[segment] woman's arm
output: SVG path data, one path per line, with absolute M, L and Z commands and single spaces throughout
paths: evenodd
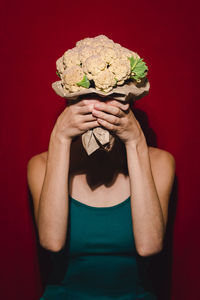
M 49 147 L 46 162 L 41 161 L 41 156 L 33 157 L 28 164 L 27 176 L 29 186 L 33 197 L 35 217 L 38 229 L 40 244 L 45 248 L 55 252 L 61 250 L 64 246 L 66 241 L 68 218 L 68 181 L 70 157 L 70 151 L 72 139 L 77 136 L 81 135 L 88 130 L 96 127 L 99 125 L 95 117 L 93 117 L 91 113 L 93 106 L 85 100 L 82 100 L 77 102 L 68 104 L 68 105 L 58 118 L 50 136 Z
M 68 213 L 68 176 L 69 168 L 70 152 L 71 140 L 60 141 L 53 132 L 50 139 L 46 168 L 46 173 L 42 190 L 38 213 L 38 227 L 41 244 L 46 248 L 48 247 L 54 251 L 58 251 L 62 248 L 65 243 L 67 231 Z
M 137 251 L 142 256 L 148 256 L 159 252 L 162 250 L 164 237 L 167 221 L 168 203 L 174 178 L 175 170 L 175 161 L 173 157 L 169 152 L 155 148 L 156 154 L 152 159 L 144 135 L 142 134 L 140 139 L 136 142 L 125 143 L 127 155 L 127 161 L 130 180 L 131 192 L 131 209 L 134 235 Z
M 126 149 L 127 161 L 130 180 L 131 194 L 131 209 L 133 225 L 133 229 L 137 251 L 140 255 L 145 256 L 151 255 L 161 251 L 163 247 L 163 243 L 167 220 L 167 216 L 168 204 L 175 173 L 175 161 L 172 155 L 165 150 L 155 149 L 159 155 L 150 155 L 144 134 L 132 110 L 130 110 L 126 103 L 120 103 L 112 99 L 109 104 L 101 103 L 94 106 L 93 115 L 97 117 L 97 121 L 107 129 L 112 131 L 124 142 Z
M 35 216 L 40 242 L 43 247 L 54 252 L 58 251 L 64 246 L 67 231 L 68 213 L 68 176 L 70 153 L 71 140 L 62 141 L 52 132 L 50 139 L 46 162 L 42 161 L 38 155 L 29 160 L 27 173 L 29 186 L 33 197 L 34 204 Z

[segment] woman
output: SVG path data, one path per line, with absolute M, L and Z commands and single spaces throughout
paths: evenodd
M 143 132 L 130 107 L 130 103 L 116 100 L 103 100 L 97 97 L 90 99 L 86 97 L 80 101 L 68 101 L 68 105 L 58 118 L 52 131 L 50 138 L 48 151 L 37 155 L 31 158 L 28 164 L 28 183 L 33 197 L 35 217 L 39 235 L 40 243 L 45 249 L 49 250 L 52 257 L 53 266 L 44 294 L 40 299 L 108 299 L 117 298 L 122 300 L 129 299 L 156 299 L 156 295 L 153 289 L 147 265 L 143 264 L 150 257 L 158 253 L 162 250 L 168 215 L 168 204 L 175 173 L 175 161 L 173 156 L 167 151 L 148 146 Z M 81 142 L 81 134 L 100 125 L 110 131 L 115 137 L 115 143 L 113 149 L 109 152 L 99 149 L 88 156 Z

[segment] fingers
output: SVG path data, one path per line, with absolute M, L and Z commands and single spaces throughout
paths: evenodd
M 95 127 L 100 127 L 100 123 L 99 125 L 98 121 L 90 121 L 92 122 L 88 122 L 84 123 L 83 127 L 85 127 L 84 130 L 86 130 L 86 131 Z
M 98 103 L 94 105 L 94 107 L 93 112 L 98 110 L 103 111 L 112 115 L 119 116 L 117 117 L 122 117 L 123 115 L 123 113 L 120 108 L 113 105 L 110 105 L 106 103 L 102 102 L 103 103 Z
M 93 104 L 97 102 L 99 102 L 99 100 L 95 99 L 81 99 L 83 100 L 79 100 L 77 104 L 78 104 L 78 106 L 82 107 L 89 104 Z
M 115 125 L 120 125 L 121 123 L 121 118 L 117 117 L 117 116 L 106 113 L 102 111 L 94 110 L 93 109 L 93 114 L 96 118 L 97 116 L 97 120 L 101 119 L 106 121 Z
M 68 106 L 75 105 L 77 107 L 81 107 L 86 105 L 87 103 L 88 105 L 88 100 L 84 99 L 82 100 L 78 99 L 74 100 L 70 99 L 67 99 L 67 104 Z
M 123 102 L 118 100 L 109 100 L 105 102 L 108 103 L 110 105 L 112 105 L 118 107 L 122 110 L 125 111 L 130 107 L 130 103 L 128 103 L 124 101 Z
M 116 100 L 110 100 L 102 101 L 95 99 L 84 99 L 82 100 L 76 101 L 76 108 L 79 114 L 84 115 L 91 113 L 95 110 L 98 110 L 98 108 L 93 105 L 97 105 L 96 104 L 100 105 L 100 110 L 102 110 L 107 113 L 113 115 L 120 117 L 123 117 L 125 112 L 127 111 L 130 105 L 129 103 Z M 70 100 L 71 105 L 73 101 L 74 104 L 75 102 L 75 100 Z
M 80 106 L 78 109 L 80 110 L 78 110 L 81 115 L 84 115 L 92 112 L 94 105 L 95 104 L 89 104 L 91 105 L 87 104 L 89 105 Z
M 105 100 L 104 102 L 103 98 L 101 99 L 84 99 L 80 100 L 78 99 L 74 100 L 68 99 L 68 105 L 75 104 L 76 104 L 76 106 L 82 107 L 89 104 L 100 103 L 107 103 L 111 105 L 116 106 L 122 109 L 122 110 L 126 110 L 130 105 L 130 103 L 126 101 L 115 100 L 113 99 Z
M 90 114 L 88 114 L 80 116 L 81 123 L 82 122 L 88 122 L 97 120 L 97 117 L 93 116 L 91 112 Z
M 98 103 L 103 104 L 109 104 L 109 106 L 116 107 L 117 107 L 123 111 L 127 111 L 130 106 L 130 103 L 126 101 L 121 101 L 112 99 L 110 100 L 105 100 L 105 101 L 97 99 L 84 99 L 80 100 L 72 100 L 70 101 L 78 104 L 76 105 L 80 108 L 84 108 L 84 107 L 89 105 L 90 109 L 94 104 Z M 88 113 L 87 109 L 83 109 L 83 112 L 81 109 L 81 112 L 86 113 L 84 112 Z M 91 112 L 91 110 L 88 111 Z M 110 112 L 113 113 L 113 112 L 114 111 Z
M 113 132 L 116 132 L 118 128 L 116 125 L 112 124 L 106 120 L 100 119 L 98 119 L 98 123 L 105 128 Z

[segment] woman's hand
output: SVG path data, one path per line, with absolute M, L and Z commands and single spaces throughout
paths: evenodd
M 75 101 L 68 101 L 68 105 L 67 106 L 57 119 L 56 123 L 53 129 L 53 134 L 55 134 L 59 139 L 60 140 L 64 142 L 67 140 L 71 141 L 74 137 L 82 134 L 88 130 L 97 127 L 99 127 L 99 123 L 97 122 L 97 118 L 92 115 L 92 110 L 94 105 L 91 101 L 91 104 L 87 104 L 90 103 L 86 100 L 84 99 L 77 102 Z
M 139 123 L 135 117 L 130 107 L 130 103 L 123 103 L 116 100 L 111 100 L 104 102 L 99 102 L 94 104 L 94 108 L 92 111 L 93 116 L 97 117 L 97 122 L 102 126 L 111 131 L 115 134 L 126 144 L 130 142 L 137 142 L 144 137 L 144 135 Z

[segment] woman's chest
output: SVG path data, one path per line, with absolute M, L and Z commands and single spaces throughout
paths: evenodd
M 116 205 L 122 202 L 130 196 L 130 184 L 129 177 L 124 175 L 123 173 L 119 173 L 111 182 L 104 182 L 106 181 L 101 182 L 92 184 L 87 178 L 86 174 L 69 174 L 69 195 L 76 200 L 84 204 L 96 207 L 107 207 Z

